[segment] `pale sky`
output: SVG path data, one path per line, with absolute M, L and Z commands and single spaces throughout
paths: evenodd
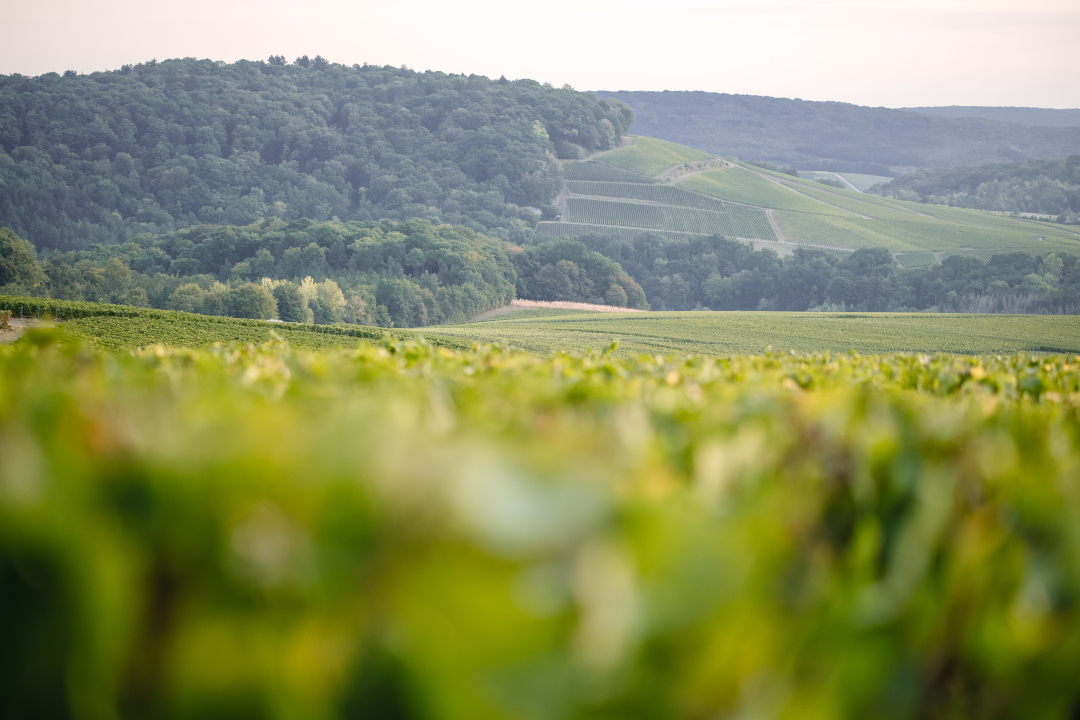
M 228 61 L 319 54 L 334 62 L 386 65 L 539 80 L 589 90 L 694 90 L 843 101 L 872 106 L 975 105 L 1080 108 L 1080 0 L 669 0 L 665 2 L 594 0 L 441 1 L 249 0 L 140 0 L 0 0 L 0 74 L 106 70 L 155 58 L 194 57 Z

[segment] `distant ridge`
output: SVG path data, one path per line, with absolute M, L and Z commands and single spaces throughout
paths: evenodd
M 910 107 L 901 109 L 928 115 L 950 118 L 977 118 L 1002 122 L 1017 123 L 1031 127 L 1080 127 L 1080 109 L 1056 109 L 1025 107 L 957 106 L 937 106 L 933 107 Z
M 617 99 L 631 106 L 636 119 L 628 132 L 666 140 L 723 156 L 735 156 L 744 160 L 765 160 L 801 169 L 894 176 L 925 168 L 943 168 L 1046 159 L 1060 159 L 1080 153 L 1080 127 L 1035 127 L 975 117 L 956 118 L 897 109 L 865 107 L 847 103 L 704 92 L 664 91 L 595 91 L 597 99 Z

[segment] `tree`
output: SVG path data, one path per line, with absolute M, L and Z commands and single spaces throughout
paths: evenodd
M 8 228 L 0 228 L 0 286 L 12 284 L 29 291 L 40 286 L 45 282 L 46 278 L 38 264 L 35 251 L 32 244 L 18 236 Z
M 170 296 L 168 300 L 168 309 L 178 311 L 191 313 L 200 312 L 203 304 L 203 300 L 205 293 L 200 286 L 194 283 L 186 283 L 178 287 Z
M 102 290 L 109 302 L 122 302 L 128 291 L 132 278 L 132 273 L 130 269 L 123 261 L 116 257 L 112 257 L 106 263 L 103 272 L 103 281 Z
M 228 314 L 233 317 L 259 319 L 265 320 L 274 318 L 278 315 L 277 303 L 269 288 L 263 285 L 258 285 L 248 282 L 230 290 L 228 294 Z
M 626 292 L 619 284 L 612 283 L 604 296 L 605 304 L 618 307 L 627 307 L 628 301 L 628 297 Z
M 304 323 L 313 321 L 312 313 L 308 306 L 307 301 L 295 284 L 289 281 L 280 281 L 273 284 L 273 295 L 277 303 L 279 317 L 282 321 Z

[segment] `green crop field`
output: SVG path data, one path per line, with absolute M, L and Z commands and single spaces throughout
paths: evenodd
M 731 205 L 728 210 L 720 212 L 673 206 L 571 197 L 569 201 L 569 213 L 568 222 L 706 234 L 718 233 L 724 235 L 771 240 L 777 239 L 763 211 Z
M 601 162 L 593 161 L 586 162 L 564 162 L 564 170 L 567 181 L 600 181 L 642 183 L 652 183 L 657 182 L 652 178 Z
M 1034 226 L 1026 221 L 970 210 L 898 201 L 838 188 L 761 169 L 740 167 L 704 173 L 689 177 L 679 184 L 692 190 L 735 202 L 777 209 L 774 217 L 788 242 L 829 245 L 842 248 L 881 247 L 900 252 L 955 252 L 963 248 L 1000 253 L 1023 251 L 1040 254 L 1051 252 L 1080 253 L 1080 237 L 1061 226 Z M 797 190 L 802 196 L 778 186 L 776 182 Z M 1045 235 L 1046 241 L 1035 241 L 1034 235 Z
M 567 190 L 573 194 L 638 200 L 670 205 L 718 211 L 725 211 L 731 208 L 731 205 L 715 198 L 691 191 L 677 185 L 605 182 L 567 181 Z
M 674 166 L 693 161 L 710 159 L 713 155 L 677 144 L 652 138 L 638 136 L 633 138 L 633 145 L 605 153 L 599 158 L 602 162 L 637 173 L 648 176 L 654 176 Z
M 647 232 L 657 234 L 668 239 L 681 241 L 690 239 L 694 237 L 701 237 L 701 233 L 695 233 L 626 227 L 621 227 L 569 222 L 539 222 L 536 231 L 538 237 L 547 238 L 571 238 L 598 234 L 616 237 L 630 244 Z
M 1080 353 L 1080 316 L 1021 316 L 985 315 L 777 313 L 733 312 L 654 312 L 644 313 L 578 315 L 559 317 L 501 319 L 497 317 L 481 323 L 425 328 L 426 337 L 453 337 L 483 342 L 505 343 L 534 352 L 598 350 L 617 340 L 620 355 L 667 353 L 721 355 L 761 353 L 770 348 L 802 352 L 855 350 L 861 353 L 938 352 L 973 354 L 1042 350 L 1052 352 Z
M 537 356 L 489 346 L 463 351 L 386 340 L 347 351 L 308 353 L 281 343 L 103 353 L 48 331 L 30 331 L 22 342 L 0 348 L 0 583 L 4 702 L 12 717 L 319 718 L 486 719 L 783 717 L 788 718 L 1069 718 L 1080 689 L 1080 489 L 1080 371 L 1077 357 L 786 354 L 725 358 L 602 354 Z M 823 338 L 879 319 L 833 317 L 815 326 Z M 966 318 L 967 335 L 992 336 L 979 318 Z
M 842 211 L 832 208 L 798 194 L 741 167 L 733 167 L 692 175 L 679 183 L 682 187 L 725 200 L 767 208 L 823 214 L 848 215 Z
M 387 334 L 400 340 L 414 340 L 421 336 L 417 331 L 396 329 L 390 330 L 354 325 L 310 325 L 239 319 L 125 306 L 35 298 L 0 296 L 0 310 L 11 311 L 14 317 L 40 318 L 48 324 L 55 323 L 61 333 L 70 338 L 82 339 L 103 350 L 118 351 L 158 345 L 177 347 L 202 347 L 215 343 L 228 344 L 237 343 L 256 344 L 266 342 L 278 337 L 303 350 L 321 350 L 358 347 L 362 343 L 377 340 Z M 438 341 L 453 347 L 467 347 L 468 342 L 451 340 Z

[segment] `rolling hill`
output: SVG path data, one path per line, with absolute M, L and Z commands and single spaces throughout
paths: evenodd
M 885 108 L 873 108 L 838 102 L 815 102 L 792 99 L 700 92 L 617 92 L 595 92 L 600 99 L 617 99 L 631 106 L 635 119 L 629 132 L 663 139 L 724 156 L 769 160 L 808 170 L 844 171 L 887 176 L 919 168 L 951 167 L 1065 157 L 1080 152 L 1080 127 L 1035 127 L 975 117 L 953 118 Z
M 631 146 L 600 155 L 587 162 L 566 164 L 567 190 L 559 198 L 560 220 L 540 222 L 536 231 L 540 237 L 574 237 L 595 234 L 618 236 L 631 243 L 646 232 L 654 232 L 675 241 L 717 233 L 790 255 L 799 245 L 841 252 L 864 248 L 884 248 L 897 255 L 917 254 L 924 263 L 928 253 L 934 253 L 933 262 L 954 254 L 988 258 L 994 254 L 1021 251 L 1042 255 L 1051 252 L 1080 253 L 1080 235 L 1067 227 L 1041 224 L 964 209 L 901 201 L 829 186 L 739 162 L 717 158 L 647 138 L 635 137 Z M 653 171 L 651 175 L 630 172 L 629 167 Z

